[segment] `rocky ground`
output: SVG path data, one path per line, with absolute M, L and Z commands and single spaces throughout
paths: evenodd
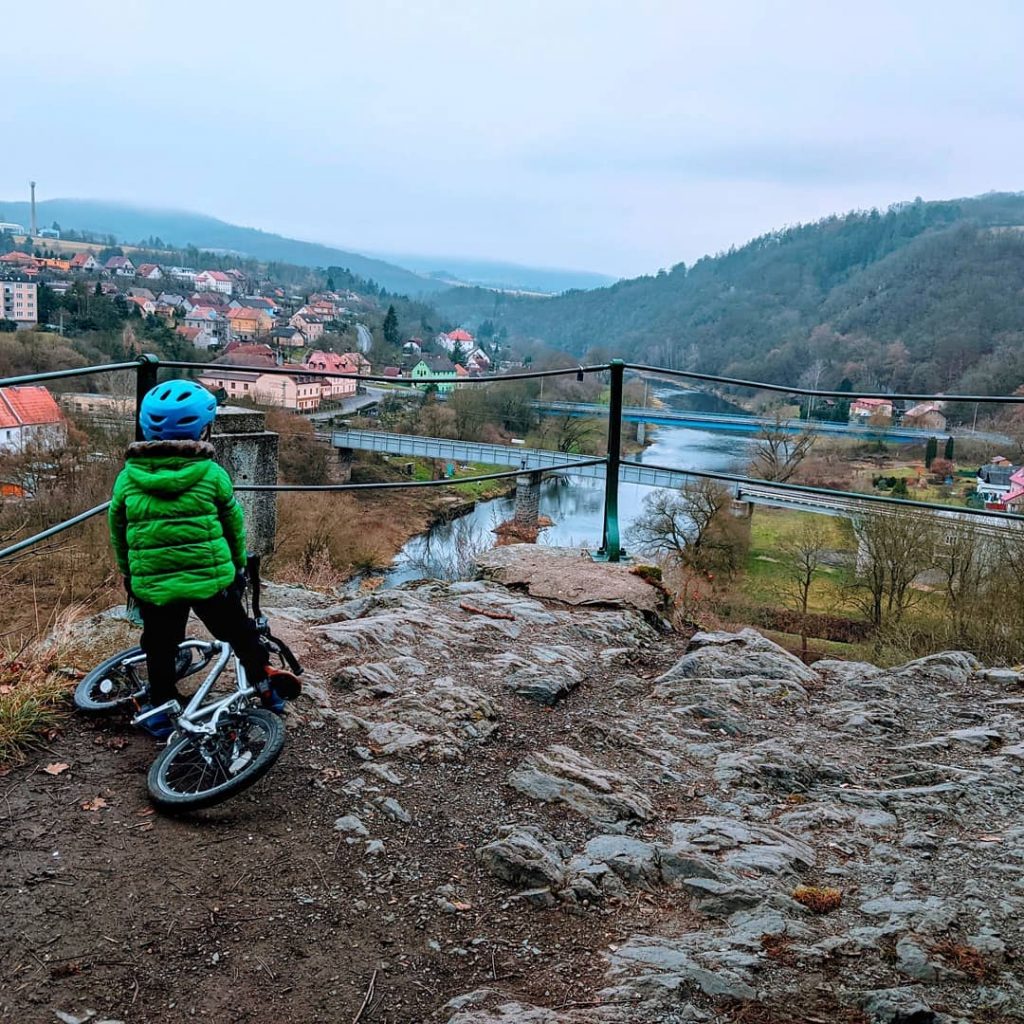
M 818 662 L 812 669 L 752 631 L 681 636 L 661 631 L 654 615 L 604 593 L 596 580 L 591 604 L 568 605 L 493 583 L 425 584 L 344 601 L 291 587 L 273 587 L 267 598 L 278 630 L 303 651 L 312 683 L 288 716 L 288 748 L 265 782 L 223 807 L 177 821 L 151 814 L 143 782 L 153 745 L 120 724 L 73 718 L 42 754 L 0 780 L 3 856 L 0 883 L 0 1011 L 11 1020 L 108 1019 L 129 1021 L 230 1020 L 573 1024 L 585 1022 L 900 1022 L 1024 1020 L 1020 917 L 1024 909 L 1024 686 L 1014 670 L 985 670 L 967 654 L 942 654 L 886 672 L 865 664 Z

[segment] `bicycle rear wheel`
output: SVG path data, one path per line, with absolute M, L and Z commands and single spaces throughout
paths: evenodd
M 161 752 L 149 770 L 147 783 L 150 795 L 155 805 L 166 811 L 196 810 L 216 804 L 251 786 L 269 770 L 283 749 L 285 733 L 284 725 L 279 717 L 262 708 L 252 708 L 223 721 L 213 737 L 180 736 Z

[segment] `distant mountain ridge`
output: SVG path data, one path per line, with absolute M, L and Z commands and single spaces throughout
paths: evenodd
M 435 293 L 447 286 L 421 275 L 381 260 L 322 244 L 297 240 L 252 228 L 240 227 L 209 216 L 176 210 L 151 208 L 85 199 L 55 199 L 37 202 L 37 221 L 40 228 L 59 222 L 62 228 L 114 235 L 119 243 L 132 244 L 146 238 L 157 237 L 175 247 L 195 246 L 201 249 L 231 251 L 263 261 L 275 261 L 315 267 L 341 266 L 392 291 L 415 296 Z M 29 226 L 30 207 L 28 202 L 0 201 L 0 219 Z
M 378 257 L 397 264 L 441 282 L 474 285 L 490 289 L 555 294 L 570 290 L 585 290 L 607 286 L 615 282 L 618 278 L 600 273 L 560 268 L 536 267 L 501 261 L 391 253 L 377 253 Z
M 450 290 L 433 300 L 448 318 L 469 324 L 488 318 L 507 329 L 512 339 L 540 342 L 580 357 L 589 350 L 674 368 L 774 382 L 836 388 L 844 379 L 859 387 L 927 392 L 1010 393 L 1024 381 L 1024 193 L 993 193 L 951 201 L 898 203 L 886 210 L 860 211 L 769 233 L 740 247 L 653 275 L 620 281 L 609 287 L 542 298 L 501 295 L 466 288 Z
M 340 266 L 395 293 L 426 297 L 462 283 L 490 288 L 555 293 L 572 288 L 592 288 L 610 283 L 614 279 L 601 274 L 522 266 L 509 263 L 411 256 L 403 258 L 365 255 L 319 243 L 298 240 L 253 228 L 237 226 L 210 216 L 184 211 L 85 199 L 54 199 L 37 202 L 37 218 L 39 229 L 57 222 L 64 228 L 116 236 L 118 243 L 131 245 L 154 236 L 179 249 L 191 245 L 208 251 L 234 252 L 262 261 L 275 261 L 313 267 Z M 30 204 L 24 201 L 0 201 L 0 221 L 19 223 L 28 228 L 30 220 Z

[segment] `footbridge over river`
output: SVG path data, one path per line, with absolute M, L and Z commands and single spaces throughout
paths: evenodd
M 339 463 L 350 470 L 353 451 L 367 451 L 390 456 L 407 456 L 433 459 L 456 463 L 511 467 L 521 471 L 516 478 L 516 520 L 522 522 L 536 522 L 540 483 L 544 473 L 561 473 L 605 480 L 607 463 L 602 459 L 522 446 L 489 444 L 364 430 L 336 430 L 329 435 L 318 435 L 339 450 Z M 739 515 L 749 515 L 756 504 L 852 519 L 870 512 L 892 514 L 902 511 L 900 503 L 880 504 L 855 494 L 827 493 L 815 488 L 785 487 L 733 478 L 726 474 L 698 473 L 679 468 L 649 465 L 626 460 L 619 464 L 619 481 L 659 488 L 678 488 L 694 478 L 711 477 L 730 485 L 735 501 L 734 511 Z M 949 509 L 923 509 L 918 506 L 913 511 L 934 518 L 937 524 L 950 524 L 969 519 L 985 532 L 1000 531 L 1016 524 L 1011 520 L 978 520 L 975 516 Z

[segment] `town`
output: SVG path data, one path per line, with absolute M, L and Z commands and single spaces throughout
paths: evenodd
M 152 324 L 163 324 L 194 353 L 193 360 L 223 364 L 223 371 L 206 371 L 199 380 L 233 400 L 244 399 L 306 413 L 318 411 L 322 403 L 337 402 L 356 394 L 357 382 L 351 377 L 312 377 L 304 369 L 343 374 L 377 374 L 425 390 L 420 378 L 442 378 L 432 389 L 444 396 L 464 378 L 492 370 L 492 358 L 466 329 L 439 331 L 428 343 L 412 335 L 401 344 L 398 363 L 373 367 L 366 355 L 372 343 L 364 328 L 362 351 L 336 351 L 337 332 L 366 312 L 367 299 L 353 291 L 323 290 L 301 295 L 265 279 L 262 284 L 240 269 L 201 269 L 150 262 L 135 263 L 128 255 L 114 254 L 101 261 L 96 252 L 83 248 L 73 254 L 52 248 L 32 254 L 17 247 L 0 255 L 0 330 L 43 330 L 64 333 L 60 322 L 44 322 L 41 292 L 60 300 L 74 293 L 111 298 L 128 321 L 133 315 Z M 396 326 L 384 320 L 384 336 L 397 350 Z M 293 372 L 268 376 L 253 368 L 269 365 Z M 0 224 L 0 241 L 26 243 L 1 229 L 20 226 Z M 91 395 L 94 410 L 117 399 Z

